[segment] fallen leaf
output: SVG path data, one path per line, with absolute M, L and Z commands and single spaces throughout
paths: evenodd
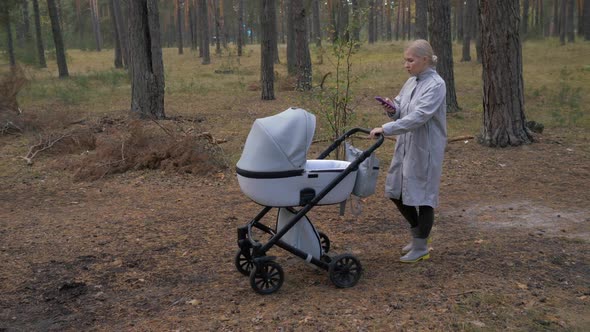
M 518 282 L 516 283 L 519 289 L 527 290 L 528 288 L 526 284 L 523 284 Z

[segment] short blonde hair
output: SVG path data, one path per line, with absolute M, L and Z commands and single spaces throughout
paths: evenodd
M 422 57 L 427 57 L 429 61 L 430 66 L 435 67 L 437 63 L 438 57 L 434 55 L 433 50 L 429 42 L 423 39 L 419 39 L 412 42 L 406 47 L 406 51 L 411 51 L 415 56 Z

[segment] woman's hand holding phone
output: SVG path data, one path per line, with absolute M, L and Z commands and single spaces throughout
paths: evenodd
M 395 113 L 396 110 L 394 105 L 392 101 L 387 98 L 383 98 L 383 97 L 378 96 L 374 98 L 381 103 L 383 105 L 387 112 L 392 114 Z

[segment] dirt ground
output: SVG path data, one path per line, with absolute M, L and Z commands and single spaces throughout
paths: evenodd
M 256 294 L 234 266 L 237 227 L 244 225 L 262 209 L 240 192 L 233 170 L 205 176 L 150 170 L 129 172 L 92 181 L 76 182 L 59 170 L 59 156 L 41 156 L 33 166 L 23 166 L 14 173 L 0 175 L 0 331 L 69 331 L 90 330 L 113 331 L 245 331 L 488 330 L 590 330 L 590 158 L 587 141 L 574 145 L 563 143 L 557 133 L 543 135 L 538 143 L 515 148 L 489 149 L 479 145 L 472 139 L 448 144 L 441 187 L 441 204 L 437 209 L 430 260 L 413 265 L 399 264 L 400 249 L 408 241 L 408 227 L 382 192 L 386 167 L 382 167 L 376 195 L 363 200 L 361 216 L 338 216 L 338 206 L 316 207 L 308 215 L 318 229 L 329 235 L 333 253 L 351 253 L 360 259 L 365 271 L 356 287 L 339 290 L 329 281 L 328 274 L 279 249 L 270 250 L 285 271 L 285 283 L 277 293 L 266 296 Z M 21 163 L 10 149 L 17 138 L 1 136 L 0 153 L 9 163 Z M 378 152 L 383 164 L 387 166 L 394 143 L 388 140 Z M 326 148 L 321 142 L 312 147 L 316 151 Z M 273 217 L 262 220 L 269 225 L 274 225 Z

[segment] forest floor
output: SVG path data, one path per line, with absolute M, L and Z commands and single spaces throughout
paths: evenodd
M 10 136 L 1 137 L 0 152 L 4 160 L 0 201 L 0 331 L 48 330 L 159 331 L 220 330 L 224 331 L 397 330 L 564 330 L 581 331 L 590 329 L 590 173 L 590 156 L 583 142 L 568 144 L 556 133 L 540 135 L 536 144 L 504 149 L 488 149 L 470 139 L 448 143 L 441 187 L 441 204 L 437 211 L 430 260 L 413 265 L 399 263 L 400 249 L 408 240 L 407 224 L 381 192 L 386 168 L 382 166 L 377 194 L 362 201 L 362 214 L 338 217 L 338 206 L 315 207 L 308 215 L 318 228 L 331 238 L 331 253 L 351 253 L 360 259 L 365 271 L 356 287 L 338 290 L 330 281 L 327 272 L 314 267 L 278 248 L 270 251 L 285 270 L 285 283 L 277 293 L 266 296 L 255 294 L 247 278 L 237 272 L 233 262 L 237 248 L 236 228 L 244 225 L 262 209 L 241 193 L 232 168 L 205 176 L 153 170 L 135 171 L 91 181 L 74 181 L 72 176 L 64 176 L 64 156 L 42 154 L 31 167 L 16 156 L 23 148 L 21 139 Z M 388 140 L 378 152 L 386 166 L 394 143 Z M 311 150 L 323 150 L 326 146 L 318 142 Z M 274 227 L 274 216 L 262 221 Z

